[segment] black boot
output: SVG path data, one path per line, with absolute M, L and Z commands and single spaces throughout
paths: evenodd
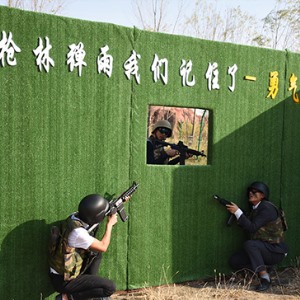
M 267 290 L 271 287 L 271 279 L 270 281 L 266 280 L 268 279 L 260 278 L 260 284 L 256 287 L 256 291 L 259 292 L 261 292 Z

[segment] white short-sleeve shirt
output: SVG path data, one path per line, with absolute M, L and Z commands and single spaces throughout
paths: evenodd
M 76 248 L 88 249 L 93 242 L 94 242 L 95 238 L 90 235 L 87 230 L 87 229 L 89 226 L 88 224 L 84 223 L 84 228 L 82 227 L 76 228 L 69 233 L 68 242 L 69 246 Z M 80 220 L 73 215 L 72 216 L 71 218 L 75 220 Z

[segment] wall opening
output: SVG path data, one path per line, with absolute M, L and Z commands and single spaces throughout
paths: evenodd
M 207 155 L 209 134 L 209 110 L 201 108 L 174 107 L 168 106 L 160 106 L 150 105 L 148 109 L 147 140 L 147 163 L 150 164 L 173 165 L 177 164 L 192 165 L 207 165 Z M 156 133 L 158 129 L 161 130 L 161 127 L 156 124 L 168 127 L 169 123 L 172 130 L 172 135 L 169 137 L 167 130 L 165 135 L 161 136 L 160 132 Z M 168 121 L 168 123 L 161 123 L 162 119 Z M 150 155 L 153 151 L 155 152 L 153 156 Z M 185 156 L 183 159 L 183 151 Z

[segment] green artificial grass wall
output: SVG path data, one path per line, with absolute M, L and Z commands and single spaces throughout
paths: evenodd
M 1 246 L 0 299 L 54 299 L 54 292 L 47 276 L 48 270 L 46 252 L 50 225 L 75 211 L 82 197 L 90 193 L 121 193 L 134 181 L 139 182 L 139 188 L 125 208 L 130 217 L 127 223 L 120 222 L 115 226 L 111 245 L 103 260 L 99 274 L 114 279 L 119 290 L 197 279 L 213 275 L 215 271 L 225 273 L 230 272 L 227 262 L 228 256 L 239 247 L 245 238 L 244 234 L 236 225 L 226 226 L 228 213 L 211 198 L 214 193 L 235 202 L 243 208 L 247 207 L 245 189 L 253 180 L 265 181 L 270 186 L 272 200 L 285 209 L 290 227 L 286 237 L 291 251 L 282 265 L 289 265 L 300 253 L 297 243 L 299 204 L 296 199 L 299 192 L 299 105 L 292 100 L 289 82 L 290 75 L 299 73 L 299 54 L 202 40 L 180 36 L 146 32 L 109 24 L 76 20 L 0 7 L 0 32 L 12 33 L 12 39 L 22 51 L 13 53 L 17 63 L 14 67 L 7 64 L 5 53 L 1 52 L 0 83 L 1 96 L 0 107 L 1 164 L 0 235 Z M 148 105 L 162 105 L 204 108 L 210 110 L 208 166 L 158 166 L 146 164 L 146 145 Z M 39 36 L 44 42 L 47 35 L 52 46 L 49 54 L 56 64 L 48 71 L 39 71 L 32 50 L 37 48 Z M 81 43 L 85 46 L 85 64 L 79 77 L 77 66 L 71 73 L 67 64 L 69 45 Z M 112 77 L 97 73 L 97 56 L 104 45 L 110 46 L 108 52 L 113 58 Z M 151 69 L 155 54 L 161 59 L 168 59 L 168 84 L 160 79 L 155 83 Z M 218 63 L 220 89 L 209 90 L 206 75 L 209 63 Z M 269 76 L 271 71 L 278 71 L 279 90 L 275 100 L 268 97 Z M 193 62 L 187 81 L 195 80 L 195 86 L 183 86 L 180 70 L 183 60 Z M 137 55 L 138 68 L 127 77 L 123 66 L 134 50 Z M 227 69 L 235 64 L 238 68 L 235 74 L 235 91 L 229 91 L 233 79 Z M 255 81 L 245 79 L 245 76 L 257 77 Z
M 221 272 L 229 272 L 227 261 L 230 254 L 240 246 L 244 236 L 237 226 L 230 228 L 225 227 L 228 216 L 224 209 L 212 201 L 212 194 L 219 194 L 237 203 L 246 210 L 247 204 L 245 192 L 247 185 L 256 180 L 266 181 L 271 189 L 271 195 L 277 204 L 280 199 L 281 169 L 283 134 L 283 122 L 285 86 L 282 79 L 276 100 L 267 98 L 270 71 L 277 70 L 283 79 L 285 75 L 285 53 L 263 49 L 205 41 L 196 39 L 143 32 L 139 32 L 135 47 L 147 60 L 146 65 L 151 64 L 153 53 L 157 53 L 161 58 L 168 57 L 170 84 L 153 83 L 148 75 L 148 85 L 151 91 L 136 85 L 133 107 L 136 117 L 133 123 L 133 145 L 140 145 L 133 159 L 133 169 L 137 171 L 147 195 L 149 205 L 146 209 L 143 201 L 135 201 L 130 206 L 136 210 L 134 215 L 135 221 L 130 223 L 131 241 L 129 260 L 129 285 L 133 288 L 141 285 L 141 277 L 145 279 L 145 284 L 154 285 L 169 282 L 179 282 L 214 275 L 214 270 Z M 183 166 L 167 167 L 146 165 L 139 167 L 141 162 L 145 160 L 145 144 L 139 143 L 140 137 L 145 135 L 147 107 L 150 104 L 155 104 L 206 108 L 210 110 L 210 141 L 207 166 L 195 167 Z M 182 87 L 179 72 L 181 59 L 192 60 L 196 83 L 194 87 Z M 205 75 L 209 62 L 219 62 L 219 90 L 208 91 Z M 227 74 L 227 67 L 237 63 L 236 88 L 234 92 L 229 92 L 230 78 Z M 245 76 L 256 76 L 256 81 L 243 80 Z M 146 66 L 144 76 L 148 74 Z M 294 103 L 294 110 L 299 109 Z M 141 247 L 148 250 L 141 252 Z

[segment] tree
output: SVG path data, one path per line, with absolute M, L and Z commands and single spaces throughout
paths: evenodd
M 287 49 L 291 51 L 299 51 L 300 47 L 300 28 L 299 24 L 300 12 L 300 2 L 292 0 L 276 0 L 276 4 L 274 8 L 268 13 L 266 17 L 262 19 L 263 24 L 262 28 L 259 34 L 254 39 L 259 46 L 268 47 L 273 49 L 282 50 Z
M 220 11 L 217 6 L 217 1 L 208 3 L 206 0 L 197 0 L 191 16 L 186 19 L 186 33 L 189 35 L 204 39 L 224 42 L 228 42 L 252 45 L 256 43 L 253 39 L 256 34 L 258 26 L 258 21 L 252 16 L 247 13 L 242 11 L 240 7 L 232 8 L 224 11 Z
M 290 0 L 276 0 L 276 6 L 261 20 L 242 10 L 240 6 L 223 10 L 218 9 L 218 0 L 195 0 L 193 4 L 194 6 L 191 11 L 187 6 L 187 2 L 181 1 L 176 13 L 170 9 L 170 3 L 166 0 L 134 0 L 135 6 L 139 22 L 142 24 L 142 29 L 151 31 L 173 33 L 187 35 L 209 40 L 235 43 L 254 46 L 265 47 L 281 50 L 286 49 L 293 51 L 299 51 L 300 47 L 300 28 L 299 24 L 300 14 L 300 1 Z M 188 15 L 183 18 L 183 14 Z M 171 5 L 174 6 L 174 1 Z
M 257 42 L 253 38 L 257 36 L 258 22 L 256 18 L 242 11 L 239 7 L 224 11 L 217 10 L 217 0 L 195 0 L 192 6 L 195 5 L 192 9 L 188 6 L 187 1 L 180 1 L 176 11 L 174 7 L 176 2 L 173 1 L 171 7 L 169 1 L 165 0 L 133 0 L 133 2 L 138 20 L 141 25 L 142 29 L 151 31 L 181 34 L 211 40 L 253 45 L 257 45 Z
M 132 0 L 133 5 L 138 22 L 140 23 L 143 30 L 158 32 L 162 32 L 175 33 L 179 24 L 182 19 L 182 15 L 185 2 L 184 0 L 180 0 L 180 2 L 176 9 L 175 13 L 170 13 L 174 8 L 174 2 L 166 0 Z
M 41 12 L 55 14 L 59 13 L 63 8 L 66 2 L 67 1 L 61 0 L 7 0 L 7 6 L 21 9 L 25 10 L 29 10 L 37 12 Z

